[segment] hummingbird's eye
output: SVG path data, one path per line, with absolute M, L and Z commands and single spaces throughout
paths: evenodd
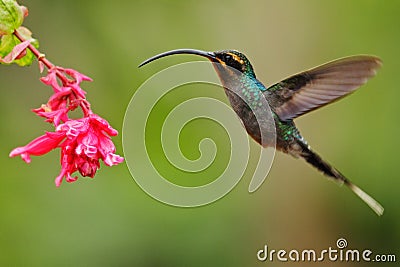
M 225 62 L 227 62 L 231 60 L 232 58 L 232 56 L 228 54 L 227 53 L 224 57 Z

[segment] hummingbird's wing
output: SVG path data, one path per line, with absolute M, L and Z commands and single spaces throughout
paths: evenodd
M 367 80 L 375 75 L 377 70 L 382 64 L 379 58 L 372 56 L 358 55 L 335 60 L 314 68 L 300 73 L 290 77 L 266 89 L 271 95 L 274 110 L 281 120 L 286 120 L 293 119 L 303 114 L 330 103 L 341 98 L 354 91 L 359 87 L 367 82 Z

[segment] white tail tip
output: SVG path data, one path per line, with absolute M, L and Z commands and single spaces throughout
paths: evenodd
M 376 214 L 380 216 L 383 215 L 384 209 L 377 201 L 361 189 L 357 186 L 355 184 L 349 183 L 348 184 L 349 188 L 365 202 Z

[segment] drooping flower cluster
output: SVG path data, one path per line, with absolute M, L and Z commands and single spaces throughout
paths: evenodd
M 56 186 L 60 186 L 64 177 L 67 182 L 74 182 L 78 178 L 70 176 L 76 171 L 79 171 L 82 176 L 88 176 L 93 178 L 97 170 L 100 166 L 99 160 L 102 159 L 106 165 L 110 166 L 118 164 L 122 162 L 123 158 L 115 154 L 115 147 L 109 136 L 114 136 L 119 133 L 110 126 L 108 122 L 95 114 L 91 114 L 85 118 L 74 120 L 69 120 L 64 123 L 57 126 L 55 132 L 49 132 L 35 139 L 27 145 L 23 147 L 19 147 L 13 150 L 10 154 L 11 157 L 20 155 L 25 162 L 30 163 L 30 155 L 42 155 L 58 147 L 61 147 L 61 171 L 55 180 Z
M 108 166 L 116 165 L 122 162 L 123 158 L 115 154 L 115 147 L 109 136 L 115 136 L 119 133 L 110 126 L 106 120 L 93 113 L 85 96 L 86 92 L 80 87 L 81 81 L 92 81 L 91 79 L 75 70 L 63 68 L 54 65 L 37 50 L 39 44 L 28 29 L 22 26 L 23 20 L 28 14 L 28 9 L 20 5 L 14 0 L 1 1 L 0 8 L 0 64 L 7 64 L 15 63 L 21 66 L 30 65 L 36 57 L 39 63 L 40 73 L 46 67 L 48 71 L 47 75 L 40 80 L 45 84 L 52 87 L 53 94 L 46 103 L 39 108 L 32 110 L 39 116 L 44 117 L 47 121 L 55 126 L 55 132 L 47 132 L 43 135 L 35 139 L 25 146 L 16 148 L 10 152 L 10 157 L 21 156 L 25 162 L 30 163 L 30 155 L 40 156 L 56 148 L 61 148 L 61 171 L 55 180 L 56 186 L 60 186 L 64 177 L 67 182 L 73 182 L 77 180 L 77 176 L 72 176 L 74 172 L 79 171 L 82 176 L 94 177 L 100 165 L 100 159 Z M 77 119 L 69 118 L 68 113 L 78 108 L 82 110 L 83 118 Z
M 71 176 L 74 172 L 79 171 L 82 176 L 94 177 L 102 159 L 107 166 L 117 165 L 122 162 L 123 158 L 115 154 L 115 147 L 109 136 L 115 136 L 119 133 L 110 126 L 106 120 L 93 113 L 88 102 L 85 97 L 86 93 L 80 86 L 81 81 L 91 81 L 90 78 L 72 69 L 67 69 L 53 66 L 48 72 L 47 76 L 40 79 L 43 83 L 52 87 L 54 93 L 48 100 L 47 104 L 43 104 L 40 108 L 32 110 L 38 115 L 45 118 L 47 122 L 54 124 L 56 128 L 55 132 L 49 132 L 35 139 L 25 146 L 16 148 L 10 152 L 10 157 L 20 155 L 25 162 L 30 163 L 30 156 L 33 155 L 37 156 L 42 155 L 56 148 L 61 147 L 61 171 L 55 180 L 56 187 L 60 185 L 64 177 L 67 182 L 73 182 L 77 180 L 77 176 Z M 84 117 L 80 119 L 69 119 L 68 112 L 76 109 L 77 107 L 81 107 Z

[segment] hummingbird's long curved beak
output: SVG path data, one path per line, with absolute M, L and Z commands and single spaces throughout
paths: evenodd
M 208 52 L 200 50 L 192 49 L 175 49 L 177 50 L 173 50 L 162 53 L 154 56 L 148 59 L 143 62 L 138 66 L 139 68 L 151 62 L 160 58 L 165 57 L 170 55 L 181 54 L 190 54 L 202 56 L 207 58 L 212 61 L 214 61 L 216 58 L 214 53 L 212 52 Z

